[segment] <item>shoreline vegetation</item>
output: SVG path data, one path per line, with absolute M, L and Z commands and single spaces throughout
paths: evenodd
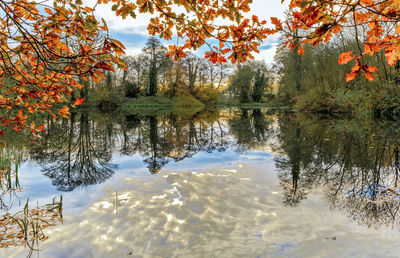
M 272 95 L 273 72 L 264 61 L 252 61 L 239 66 L 224 63 L 212 62 L 205 58 L 200 57 L 190 52 L 185 52 L 185 57 L 178 60 L 173 60 L 166 55 L 167 49 L 157 38 L 150 37 L 139 55 L 122 57 L 128 69 L 118 69 L 114 72 L 107 72 L 104 78 L 98 82 L 81 80 L 83 88 L 74 91 L 71 95 L 70 106 L 78 100 L 85 99 L 82 108 L 95 107 L 104 112 L 112 111 L 118 109 L 128 113 L 134 114 L 144 110 L 148 112 L 160 112 L 164 109 L 180 112 L 193 112 L 193 110 L 211 109 L 217 107 L 239 106 L 244 107 L 260 107 L 269 106 L 266 102 Z
M 326 106 L 318 105 L 321 103 L 316 103 L 314 108 L 300 108 L 296 105 L 292 105 L 280 100 L 273 100 L 269 102 L 255 102 L 241 103 L 237 101 L 222 101 L 210 104 L 202 102 L 190 95 L 184 95 L 171 98 L 163 96 L 143 96 L 136 98 L 129 98 L 123 99 L 120 103 L 104 108 L 90 100 L 86 103 L 78 107 L 73 112 L 83 109 L 96 109 L 105 113 L 111 112 L 116 110 L 121 111 L 127 114 L 139 114 L 160 115 L 171 112 L 177 114 L 181 113 L 191 115 L 204 110 L 214 110 L 224 108 L 257 109 L 262 108 L 275 109 L 279 109 L 286 112 L 310 113 L 324 115 L 334 117 L 341 117 L 367 119 L 373 119 L 378 118 L 388 120 L 398 120 L 390 114 L 381 114 L 373 110 L 364 110 L 360 112 L 355 111 L 354 108 L 350 109 L 332 109 Z
M 283 48 L 278 49 L 272 66 L 260 61 L 251 61 L 237 66 L 226 64 L 213 63 L 190 52 L 186 52 L 186 57 L 179 60 L 173 60 L 165 56 L 166 49 L 160 41 L 151 36 L 140 55 L 123 57 L 129 69 L 107 72 L 105 78 L 96 84 L 93 80 L 82 81 L 84 87 L 73 92 L 70 101 L 71 105 L 78 98 L 83 98 L 85 102 L 81 108 L 96 107 L 104 113 L 118 109 L 128 114 L 163 114 L 168 112 L 192 114 L 204 109 L 208 110 L 217 108 L 234 107 L 249 109 L 254 108 L 278 108 L 289 112 L 294 111 L 325 114 L 336 117 L 373 118 L 382 118 L 392 120 L 400 120 L 400 63 L 391 67 L 377 59 L 364 57 L 368 63 L 379 68 L 374 81 L 370 81 L 366 78 L 359 76 L 350 82 L 346 82 L 346 75 L 351 67 L 347 65 L 339 66 L 337 56 L 344 50 L 354 50 L 357 45 L 350 37 L 344 35 L 331 42 L 315 47 L 306 45 L 302 56 Z
M 175 97 L 171 99 L 163 96 L 158 96 L 142 97 L 135 99 L 128 99 L 122 103 L 120 107 L 123 112 L 127 114 L 147 114 L 151 115 L 169 113 L 167 112 L 179 113 L 190 116 L 204 109 L 205 105 L 201 102 L 192 96 L 188 95 L 184 96 Z
M 290 110 L 290 106 L 275 102 L 254 102 L 242 103 L 234 101 L 221 101 L 217 103 L 204 103 L 190 95 L 184 95 L 171 98 L 163 96 L 143 96 L 136 98 L 126 98 L 122 100 L 122 102 L 105 109 L 101 108 L 98 104 L 91 102 L 86 103 L 78 107 L 78 109 L 99 109 L 100 111 L 107 112 L 118 109 L 123 111 L 126 113 L 134 113 L 138 111 L 165 110 L 164 109 L 173 111 L 186 109 L 199 111 L 205 109 L 234 108 L 254 109 L 263 108 L 276 108 Z

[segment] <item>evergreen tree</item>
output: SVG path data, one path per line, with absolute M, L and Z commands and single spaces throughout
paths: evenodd
M 149 94 L 150 96 L 154 96 L 157 94 L 158 90 L 158 71 L 162 61 L 165 57 L 166 50 L 165 48 L 159 40 L 154 37 L 150 37 L 146 43 L 144 49 L 143 47 L 143 52 L 149 55 L 150 56 L 149 79 Z
M 265 89 L 267 85 L 267 79 L 266 81 L 265 73 L 263 72 L 259 69 L 256 74 L 255 81 L 253 88 L 253 92 L 252 96 L 254 101 L 256 102 L 260 102 L 261 101 L 265 91 Z
M 251 66 L 247 65 L 242 65 L 244 66 L 239 66 L 236 72 L 233 76 L 231 80 L 231 83 L 230 88 L 234 93 L 241 103 L 247 103 L 251 101 L 251 85 L 253 77 L 253 72 Z

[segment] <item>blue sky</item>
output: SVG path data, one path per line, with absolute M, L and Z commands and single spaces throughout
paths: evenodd
M 105 5 L 97 6 L 97 16 L 105 19 L 108 25 L 112 37 L 121 41 L 126 47 L 126 54 L 136 54 L 140 52 L 149 36 L 148 35 L 146 27 L 151 16 L 147 15 L 139 15 L 136 20 L 130 18 L 124 19 L 117 17 L 112 13 L 110 6 Z M 263 19 L 269 20 L 269 17 L 277 17 L 282 18 L 287 5 L 285 4 L 281 4 L 281 0 L 254 0 L 251 6 L 252 10 L 249 14 L 250 16 L 254 14 Z M 276 49 L 277 41 L 277 37 L 275 36 L 269 38 L 264 41 L 260 48 L 260 53 L 255 55 L 256 59 L 264 60 L 268 63 L 271 63 Z M 205 48 L 198 50 L 197 54 L 203 55 L 206 50 Z

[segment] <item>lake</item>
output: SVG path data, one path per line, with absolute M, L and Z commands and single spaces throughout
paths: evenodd
M 2 178 L 3 192 L 0 198 L 1 257 L 175 257 L 398 257 L 400 250 L 400 158 L 400 124 L 390 121 L 339 118 L 269 109 L 247 109 L 231 108 L 197 112 L 188 110 L 169 112 L 144 111 L 128 115 L 118 112 L 108 114 L 85 110 L 71 115 L 71 120 L 44 117 L 39 119 L 47 128 L 47 132 L 33 143 L 21 136 L 15 135 L 0 145 L 12 159 L 16 171 Z M 30 218 L 39 230 L 28 230 L 26 241 L 21 226 L 5 223 L 7 216 L 21 223 Z

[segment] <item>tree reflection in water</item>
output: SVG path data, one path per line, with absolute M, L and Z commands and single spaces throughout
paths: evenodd
M 49 177 L 60 191 L 71 191 L 76 188 L 103 182 L 112 176 L 118 167 L 112 163 L 113 155 L 131 156 L 140 155 L 150 173 L 159 173 L 166 164 L 191 158 L 199 152 L 223 152 L 228 149 L 240 151 L 272 149 L 275 155 L 275 162 L 281 186 L 283 190 L 283 203 L 287 206 L 298 206 L 313 189 L 323 189 L 325 197 L 330 206 L 346 210 L 353 219 L 367 226 L 399 225 L 400 192 L 399 187 L 399 143 L 397 125 L 388 122 L 324 119 L 313 115 L 293 114 L 264 110 L 235 109 L 200 112 L 192 115 L 179 115 L 171 113 L 164 115 L 149 115 L 101 114 L 82 112 L 72 115 L 70 120 L 47 119 L 48 132 L 40 139 L 30 146 L 30 157 L 43 167 L 42 173 Z
M 112 176 L 117 166 L 110 163 L 112 156 L 112 138 L 110 134 L 109 127 L 104 127 L 100 125 L 95 125 L 95 121 L 89 121 L 88 112 L 83 112 L 77 118 L 77 114 L 72 114 L 70 120 L 58 120 L 50 121 L 48 125 L 48 132 L 32 146 L 30 154 L 31 158 L 39 164 L 43 166 L 43 174 L 49 177 L 54 185 L 61 191 L 71 191 L 80 186 L 86 186 L 103 182 Z
M 163 166 L 172 161 L 177 162 L 193 157 L 196 153 L 204 151 L 210 153 L 214 151 L 222 152 L 229 148 L 251 149 L 262 145 L 270 137 L 269 126 L 272 120 L 262 110 L 242 110 L 240 117 L 227 112 L 213 111 L 202 112 L 189 117 L 170 114 L 163 116 L 141 116 L 133 115 L 125 116 L 119 113 L 115 118 L 112 114 L 105 119 L 105 115 L 91 115 L 87 112 L 72 114 L 70 120 L 47 119 L 47 133 L 33 145 L 30 150 L 31 159 L 43 166 L 43 174 L 51 178 L 53 183 L 62 191 L 71 191 L 77 187 L 100 183 L 112 176 L 117 166 L 111 163 L 113 155 L 125 155 L 129 156 L 137 154 L 142 156 L 149 172 L 153 174 L 160 172 Z M 235 135 L 233 139 L 229 135 Z
M 362 123 L 350 120 L 319 120 L 301 115 L 285 115 L 279 118 L 279 126 L 280 130 L 278 134 L 280 155 L 275 160 L 284 194 L 284 203 L 289 206 L 297 206 L 313 189 L 324 188 L 326 199 L 330 205 L 347 211 L 350 217 L 361 224 L 370 227 L 376 227 L 385 226 L 398 227 L 400 223 L 398 214 L 400 206 L 399 167 L 399 140 L 396 133 L 396 125 L 385 124 L 381 128 L 379 123 Z
M 271 119 L 268 120 L 263 112 L 259 109 L 253 110 L 242 109 L 239 113 L 235 114 L 229 122 L 230 133 L 236 138 L 236 146 L 239 150 L 244 151 L 249 149 L 253 149 L 264 145 L 267 141 L 272 135 L 270 129 Z

